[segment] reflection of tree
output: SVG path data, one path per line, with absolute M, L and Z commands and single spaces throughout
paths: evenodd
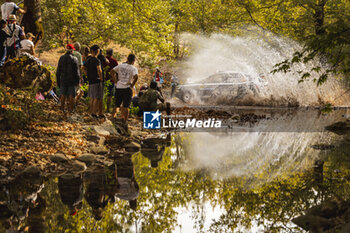
M 170 148 L 166 148 L 157 168 L 150 168 L 148 159 L 144 157 L 139 153 L 132 156 L 135 172 L 135 178 L 139 186 L 138 206 L 135 211 L 131 209 L 127 200 L 121 200 L 117 198 L 113 204 L 109 203 L 104 208 L 103 218 L 99 221 L 94 219 L 91 207 L 83 199 L 83 208 L 74 216 L 69 215 L 69 208 L 61 202 L 58 190 L 58 179 L 47 181 L 41 195 L 46 201 L 46 208 L 41 218 L 45 223 L 49 232 L 131 232 L 136 228 L 141 232 L 170 232 L 177 227 L 178 208 L 190 206 L 196 232 L 250 232 L 253 226 L 257 226 L 264 232 L 297 232 L 301 230 L 291 223 L 291 219 L 300 215 L 306 210 L 334 194 L 344 197 L 348 197 L 350 193 L 349 176 L 350 178 L 349 166 L 344 163 L 347 157 L 346 148 L 329 152 L 324 156 L 323 185 L 318 185 L 313 174 L 314 169 L 304 172 L 298 172 L 288 176 L 282 174 L 281 178 L 252 187 L 247 185 L 250 180 L 243 177 L 237 177 L 221 180 L 213 180 L 206 170 L 190 171 L 184 171 L 180 169 L 181 163 L 186 161 L 186 157 L 183 153 L 183 140 L 179 137 L 177 143 L 173 142 Z M 212 221 L 209 229 L 204 229 L 204 223 L 209 220 L 204 206 L 209 203 L 211 206 L 220 208 L 223 213 Z M 268 177 L 269 173 L 264 173 L 258 178 L 262 181 Z M 125 170 L 121 169 L 120 173 L 130 174 Z

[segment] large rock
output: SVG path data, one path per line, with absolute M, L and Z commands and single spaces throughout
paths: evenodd
M 68 162 L 69 159 L 67 158 L 65 154 L 61 153 L 57 153 L 53 155 L 52 155 L 49 157 L 52 162 L 57 163 L 63 163 Z
M 35 176 L 37 177 L 41 175 L 41 172 L 39 168 L 35 166 L 31 165 L 33 166 L 30 166 L 25 169 L 24 170 L 22 174 L 26 176 Z
M 101 127 L 102 127 L 112 135 L 118 135 L 118 131 L 117 130 L 113 124 L 110 120 L 106 120 L 105 123 L 104 121 L 102 125 L 101 123 Z
M 109 120 L 106 120 L 105 122 L 99 125 L 95 125 L 88 128 L 90 128 L 94 129 L 97 134 L 102 136 L 119 135 L 119 134 L 113 123 Z
M 101 126 L 99 126 L 97 125 L 93 127 L 97 134 L 100 135 L 105 136 L 109 136 L 110 134 L 110 132 L 105 129 Z
M 109 152 L 107 148 L 104 146 L 94 146 L 90 148 L 90 152 L 96 154 L 100 155 L 104 155 L 108 153 Z
M 316 232 L 322 232 L 331 228 L 335 226 L 335 223 L 331 220 L 321 217 L 313 215 L 304 215 L 293 219 L 292 222 L 307 231 Z
M 52 86 L 51 74 L 49 70 L 45 67 L 40 64 L 37 59 L 30 55 L 25 55 L 18 58 L 11 59 L 5 63 L 3 68 L 5 75 L 0 82 L 4 83 L 8 86 L 12 88 L 18 88 L 20 89 L 25 88 L 29 88 L 37 92 L 38 91 L 43 93 L 49 91 Z
M 100 136 L 96 135 L 87 135 L 86 138 L 87 141 L 92 142 L 99 145 L 104 145 L 105 141 L 105 137 Z
M 129 132 L 127 123 L 122 119 L 118 118 L 114 118 L 113 117 L 112 122 L 114 126 L 114 127 L 120 135 L 126 136 L 130 136 L 130 132 Z
M 127 152 L 137 152 L 139 151 L 141 147 L 140 144 L 139 144 L 135 142 L 131 142 L 131 143 L 126 144 L 124 147 Z
M 78 157 L 77 156 L 77 160 L 78 160 L 85 163 L 85 164 L 89 165 L 96 161 L 97 157 L 98 159 L 97 155 L 93 154 L 84 154 L 82 155 Z
M 350 134 L 350 122 L 346 121 L 344 122 L 337 122 L 333 124 L 326 127 L 324 128 L 327 130 L 337 134 L 340 135 Z

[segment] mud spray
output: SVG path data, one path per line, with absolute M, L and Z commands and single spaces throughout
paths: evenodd
M 266 33 L 259 33 L 259 35 L 244 37 L 232 37 L 227 35 L 215 34 L 209 37 L 189 35 L 184 35 L 183 40 L 192 45 L 193 50 L 192 54 L 185 63 L 185 67 L 181 72 L 185 83 L 198 82 L 219 71 L 235 71 L 257 77 L 262 73 L 265 74 L 268 85 L 258 96 L 247 98 L 238 102 L 234 102 L 234 97 L 226 96 L 217 104 L 228 105 L 253 105 L 276 106 L 319 106 L 328 103 L 337 106 L 347 106 L 350 100 L 350 95 L 342 81 L 334 77 L 330 77 L 326 83 L 319 87 L 312 80 L 318 77 L 316 73 L 312 73 L 311 77 L 303 83 L 298 83 L 300 76 L 297 71 L 301 70 L 306 71 L 310 70 L 314 65 L 321 65 L 316 62 L 307 65 L 299 64 L 292 68 L 292 72 L 288 73 L 281 73 L 271 74 L 274 65 L 292 57 L 293 53 L 302 49 L 301 45 L 291 40 L 279 37 Z

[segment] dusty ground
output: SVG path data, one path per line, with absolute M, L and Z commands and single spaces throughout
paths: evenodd
M 45 100 L 41 105 L 44 110 L 44 115 L 34 119 L 26 129 L 7 131 L 1 131 L 0 138 L 0 182 L 8 179 L 12 179 L 31 165 L 35 166 L 45 173 L 51 173 L 58 169 L 62 169 L 56 163 L 51 160 L 50 156 L 60 153 L 65 155 L 68 160 L 73 160 L 82 155 L 89 153 L 99 155 L 105 155 L 113 153 L 127 153 L 127 145 L 131 142 L 137 143 L 132 150 L 138 150 L 139 144 L 143 139 L 151 137 L 158 137 L 162 132 L 152 131 L 143 131 L 141 120 L 133 116 L 128 121 L 130 136 L 119 134 L 102 135 L 94 130 L 95 126 L 102 125 L 106 120 L 97 120 L 90 117 L 86 112 L 87 106 L 81 102 L 78 107 L 76 113 L 70 116 L 66 116 L 58 110 L 58 106 L 52 100 Z M 99 138 L 103 138 L 102 144 Z

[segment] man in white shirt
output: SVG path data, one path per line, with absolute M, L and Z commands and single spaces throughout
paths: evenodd
M 116 84 L 115 107 L 121 109 L 121 116 L 123 120 L 127 123 L 129 112 L 129 108 L 131 103 L 132 95 L 132 89 L 135 85 L 138 79 L 138 70 L 134 65 L 136 58 L 134 54 L 129 54 L 128 58 L 126 63 L 122 63 L 111 70 L 111 74 L 113 79 Z M 121 108 L 121 104 L 123 104 Z
M 28 39 L 22 40 L 20 41 L 21 49 L 20 48 L 21 53 L 23 53 L 25 52 L 30 54 L 34 56 L 35 56 L 34 45 L 33 41 L 35 38 L 35 36 L 31 33 L 30 32 L 26 34 L 26 38 Z
M 15 15 L 17 11 L 22 14 L 26 13 L 26 11 L 18 7 L 15 3 L 10 0 L 6 0 L 6 2 L 1 5 L 1 9 L 2 17 L 3 20 L 7 21 L 9 16 L 13 14 L 14 15 Z

